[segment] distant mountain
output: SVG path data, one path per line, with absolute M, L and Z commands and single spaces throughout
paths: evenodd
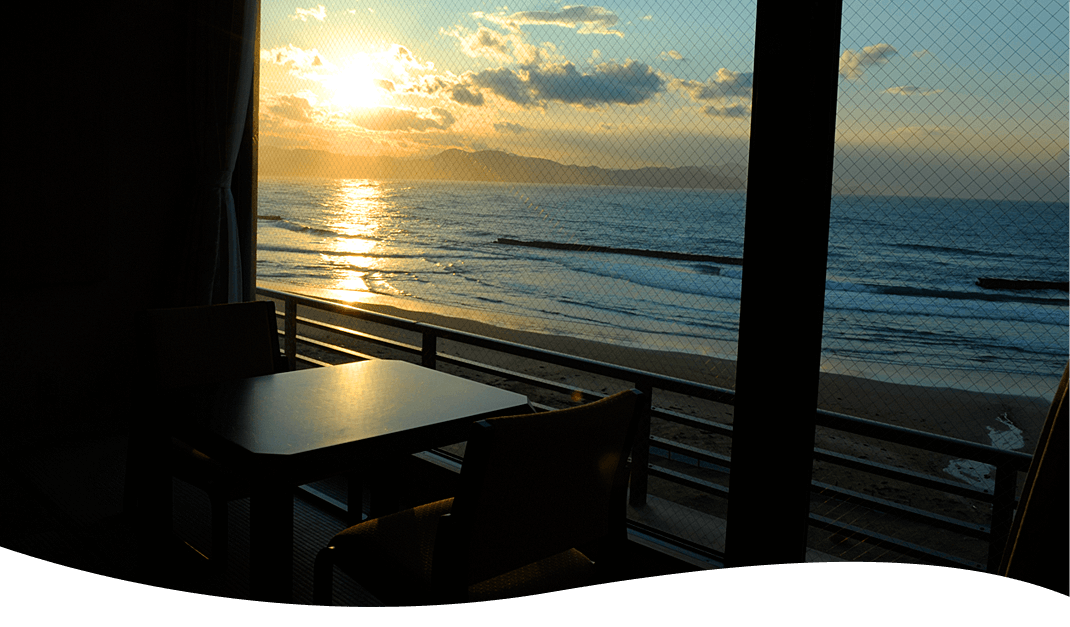
M 500 151 L 466 152 L 452 148 L 427 159 L 400 159 L 388 157 L 349 157 L 321 151 L 298 149 L 292 150 L 264 147 L 259 151 L 259 171 L 266 176 L 381 179 L 450 180 L 582 185 L 600 185 L 714 189 L 735 189 L 744 187 L 746 183 L 737 176 L 738 168 L 726 167 L 727 173 L 699 167 L 668 168 L 656 167 L 627 170 L 609 170 L 597 167 L 565 165 L 545 159 L 523 157 Z

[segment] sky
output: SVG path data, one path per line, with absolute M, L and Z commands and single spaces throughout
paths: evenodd
M 754 2 L 607 2 L 583 6 L 543 0 L 508 5 L 468 1 L 348 0 L 318 2 L 262 0 L 260 146 L 315 149 L 348 155 L 428 156 L 446 149 L 499 150 L 571 164 L 611 168 L 702 166 L 714 168 L 745 165 L 753 90 Z M 842 190 L 920 195 L 1021 197 L 1065 201 L 1067 196 L 1069 32 L 1067 2 L 847 2 L 842 25 L 838 109 L 836 186 Z M 806 73 L 814 67 L 813 51 L 801 31 L 797 41 L 782 41 L 783 61 Z

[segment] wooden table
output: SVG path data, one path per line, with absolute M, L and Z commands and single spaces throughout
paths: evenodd
M 230 382 L 191 391 L 183 406 L 203 419 L 192 425 L 179 423 L 186 410 L 176 417 L 174 432 L 222 462 L 247 474 L 254 488 L 250 501 L 251 582 L 255 599 L 289 602 L 292 592 L 293 487 L 345 472 L 354 466 L 463 441 L 470 423 L 483 418 L 532 411 L 525 396 L 401 361 L 373 360 L 337 366 L 295 371 Z

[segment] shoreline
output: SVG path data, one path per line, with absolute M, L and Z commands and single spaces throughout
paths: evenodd
M 511 341 L 508 337 L 523 337 L 526 344 L 560 352 L 571 352 L 557 347 L 574 344 L 612 346 L 614 350 L 636 351 L 685 359 L 696 358 L 718 363 L 716 369 L 720 372 L 731 371 L 733 382 L 736 342 L 727 341 L 699 346 L 705 352 L 697 352 L 695 342 L 679 341 L 680 350 L 651 347 L 628 339 L 639 332 L 626 332 L 612 337 L 612 330 L 597 324 L 585 333 L 583 324 L 575 322 L 562 323 L 562 327 L 572 327 L 579 335 L 562 335 L 530 318 L 410 300 L 392 296 L 323 288 L 308 287 L 272 281 L 258 281 L 259 285 L 273 290 L 303 295 L 410 319 L 450 328 Z M 822 356 L 821 375 L 841 376 L 900 385 L 1038 398 L 1048 403 L 1062 373 L 1055 373 L 1050 377 L 993 371 L 952 369 L 930 366 L 912 368 L 905 375 L 898 365 Z M 592 349 L 592 354 L 604 355 L 606 350 Z
M 1051 400 L 1037 397 L 903 384 L 823 371 L 818 378 L 818 407 L 828 411 L 966 441 L 1015 450 L 1032 456 Z M 366 310 L 617 365 L 733 390 L 736 364 L 733 360 L 682 353 L 644 349 L 515 329 L 451 315 L 468 313 L 454 310 L 416 311 L 399 307 L 385 299 L 370 298 L 352 305 Z M 463 367 L 441 364 L 442 371 L 523 394 L 533 402 L 559 407 L 584 400 L 584 390 L 604 395 L 631 387 L 633 383 L 442 339 L 438 347 L 442 353 L 554 382 L 578 392 L 571 396 Z M 818 427 L 814 437 L 814 448 L 975 487 L 990 487 L 992 467 L 942 453 Z M 985 503 L 815 460 L 811 480 L 974 524 L 991 524 Z M 890 518 L 855 505 L 843 510 L 837 497 L 813 493 L 810 506 L 820 515 L 847 516 L 853 523 L 927 548 L 983 563 L 986 549 L 983 542 L 897 517 Z M 659 477 L 650 477 L 649 494 L 672 504 L 690 522 L 662 520 L 663 524 L 686 536 L 692 525 L 728 518 L 725 500 Z M 652 419 L 650 436 L 731 458 L 732 438 L 670 420 Z M 658 409 L 730 426 L 734 423 L 734 407 L 656 388 L 652 401 Z M 301 306 L 299 315 L 420 346 L 419 334 Z M 843 559 L 867 551 L 868 544 L 847 541 L 841 534 L 811 529 L 809 547 Z M 730 473 L 658 457 L 658 466 L 728 487 Z M 355 340 L 338 342 L 377 358 L 412 358 L 405 354 Z M 338 336 L 306 327 L 301 332 L 315 339 L 337 342 Z M 770 411 L 775 411 L 775 369 L 770 369 Z M 327 354 L 319 355 L 312 348 L 311 355 L 334 364 L 347 361 Z M 642 510 L 659 521 L 658 510 Z
M 988 445 L 997 434 L 1006 429 L 1000 419 L 1011 420 L 1024 435 L 1023 452 L 1031 454 L 1059 378 L 1052 378 L 1048 397 L 1034 393 L 1023 393 L 1022 377 L 994 375 L 925 369 L 893 377 L 878 364 L 824 360 L 819 378 L 818 407 L 825 410 Z M 714 356 L 614 344 L 614 337 L 604 342 L 511 327 L 512 317 L 441 306 L 419 307 L 424 304 L 385 296 L 367 294 L 357 301 L 339 298 L 339 291 L 260 281 L 260 287 L 309 296 L 393 316 L 625 367 L 692 381 L 721 388 L 734 389 L 735 361 L 722 355 Z M 578 388 L 601 389 L 600 378 L 557 367 L 546 366 L 555 378 L 573 380 Z M 714 419 L 731 423 L 731 407 Z M 1035 376 L 1025 382 L 1042 388 L 1043 380 Z M 508 355 L 500 358 L 509 363 Z

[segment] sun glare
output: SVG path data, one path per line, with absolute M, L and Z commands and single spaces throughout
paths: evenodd
M 348 58 L 341 66 L 334 75 L 324 81 L 326 86 L 331 92 L 330 102 L 341 109 L 374 108 L 382 105 L 381 98 L 382 91 L 376 81 L 378 76 L 368 55 L 361 53 Z

